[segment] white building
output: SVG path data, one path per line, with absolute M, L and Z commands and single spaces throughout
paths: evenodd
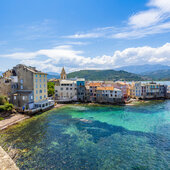
M 56 86 L 55 84 L 55 96 L 56 100 L 61 101 L 77 101 L 77 82 L 73 80 L 59 80 L 59 82 Z

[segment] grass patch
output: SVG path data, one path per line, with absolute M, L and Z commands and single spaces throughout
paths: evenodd
M 3 120 L 5 119 L 2 117 L 0 117 L 0 121 Z

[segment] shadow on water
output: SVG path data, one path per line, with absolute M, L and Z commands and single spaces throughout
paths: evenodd
M 160 135 L 153 133 L 144 132 L 138 131 L 134 131 L 128 130 L 120 126 L 116 126 L 105 123 L 98 121 L 94 121 L 90 123 L 87 123 L 79 121 L 76 124 L 77 128 L 81 131 L 87 130 L 88 133 L 93 136 L 93 142 L 96 143 L 102 138 L 106 138 L 112 135 L 112 134 L 119 133 L 122 135 L 132 135 L 138 137 L 145 137 L 149 139 L 149 144 L 157 147 L 164 150 L 170 151 L 170 139 L 162 135 Z M 168 123 L 165 128 L 170 130 L 170 126 Z

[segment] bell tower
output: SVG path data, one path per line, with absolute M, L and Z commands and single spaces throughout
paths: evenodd
M 67 77 L 64 67 L 63 67 L 60 75 L 60 79 L 67 79 Z

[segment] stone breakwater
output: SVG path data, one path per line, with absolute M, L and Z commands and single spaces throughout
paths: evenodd
M 19 169 L 16 165 L 15 163 L 10 157 L 2 148 L 0 145 L 0 170 L 19 170 Z

